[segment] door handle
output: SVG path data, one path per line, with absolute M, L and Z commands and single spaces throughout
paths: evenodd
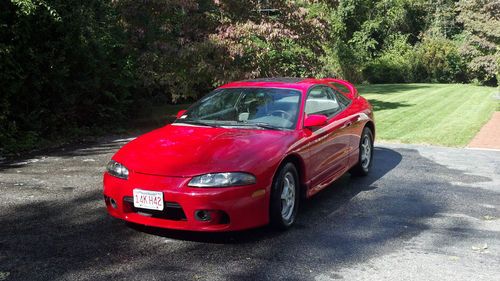
M 349 121 L 345 123 L 344 124 L 341 128 L 343 128 L 341 129 L 349 127 L 353 124 L 351 123 L 353 122 Z

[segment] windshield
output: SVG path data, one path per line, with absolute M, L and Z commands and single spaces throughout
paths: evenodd
M 175 121 L 175 123 L 184 123 L 211 126 L 228 126 L 259 127 L 265 129 L 291 129 L 295 126 L 299 109 L 300 92 L 296 90 L 268 88 L 229 88 L 225 89 L 219 89 L 207 95 L 189 108 L 185 114 Z

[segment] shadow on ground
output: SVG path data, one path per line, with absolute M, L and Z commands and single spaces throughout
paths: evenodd
M 416 150 L 376 148 L 372 173 L 368 177 L 355 179 L 345 175 L 330 187 L 302 205 L 300 216 L 295 227 L 286 232 L 274 232 L 265 227 L 255 230 L 225 234 L 204 234 L 161 230 L 143 227 L 130 228 L 106 215 L 100 189 L 80 194 L 55 194 L 53 199 L 32 203 L 3 206 L 0 218 L 0 271 L 10 273 L 9 280 L 89 280 L 94 279 L 133 280 L 183 280 L 187 279 L 218 280 L 273 280 L 277 279 L 296 280 L 312 279 L 318 272 L 359 264 L 400 246 L 405 241 L 428 229 L 426 220 L 448 208 L 460 208 L 460 204 L 452 206 L 440 193 L 453 192 L 457 202 L 466 204 L 470 190 L 463 186 L 455 186 L 435 174 L 445 174 L 451 177 L 458 176 L 470 181 L 487 180 L 482 178 L 445 167 L 421 156 Z M 412 174 L 412 169 L 423 166 L 431 168 L 427 180 Z M 491 195 L 486 190 L 481 196 L 487 197 Z
M 60 148 L 56 148 L 28 153 L 19 158 L 0 161 L 0 172 L 11 169 L 18 169 L 37 162 L 41 159 L 49 157 L 54 157 L 66 159 L 68 158 L 97 156 L 105 154 L 110 154 L 116 152 L 118 149 L 129 141 L 133 139 L 133 137 L 118 138 L 116 137 L 108 137 L 100 141 L 88 142 L 81 144 L 68 145 Z
M 415 90 L 429 88 L 431 87 L 431 85 L 425 84 L 373 84 L 368 86 L 364 86 L 362 85 L 358 86 L 358 90 L 361 95 L 366 94 L 388 94 Z
M 374 85 L 370 85 L 368 89 L 364 86 L 359 86 L 359 91 L 361 95 L 368 94 L 374 94 L 387 96 L 392 94 L 404 92 L 408 92 L 420 89 L 429 88 L 429 85 L 423 84 L 376 84 Z M 369 100 L 373 107 L 375 111 L 380 111 L 388 109 L 395 109 L 401 107 L 408 107 L 412 105 L 410 104 L 401 102 L 397 102 L 384 100 L 379 100 L 372 96 Z
M 378 187 L 372 184 L 382 177 L 400 163 L 402 158 L 400 154 L 395 151 L 384 148 L 375 148 L 375 157 L 384 159 L 385 165 L 380 169 L 374 169 L 372 173 L 367 177 L 362 179 L 353 179 L 347 174 L 342 177 L 320 193 L 308 200 L 302 200 L 300 207 L 300 216 L 293 229 L 301 229 L 308 228 L 312 222 L 310 216 L 314 217 L 316 212 L 320 209 L 328 210 L 328 213 L 332 213 L 349 203 L 351 199 L 361 192 L 372 190 Z M 265 227 L 244 231 L 225 233 L 203 233 L 173 230 L 168 230 L 156 228 L 133 224 L 127 224 L 133 229 L 150 234 L 157 235 L 174 239 L 187 240 L 200 242 L 225 244 L 230 243 L 245 243 L 259 241 L 272 238 L 284 234 L 281 232 L 272 230 L 270 227 Z M 355 184 L 360 182 L 363 184 Z
M 412 105 L 410 104 L 398 102 L 383 101 L 374 99 L 369 99 L 369 101 L 373 107 L 374 111 L 376 111 L 376 112 L 388 109 L 393 109 L 401 107 L 407 107 Z

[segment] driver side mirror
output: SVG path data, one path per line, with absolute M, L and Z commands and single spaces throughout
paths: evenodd
M 304 127 L 310 128 L 311 127 L 318 127 L 322 126 L 326 124 L 328 119 L 325 115 L 313 114 L 307 116 L 304 122 Z
M 176 118 L 178 119 L 185 114 L 187 110 L 181 110 L 177 113 Z

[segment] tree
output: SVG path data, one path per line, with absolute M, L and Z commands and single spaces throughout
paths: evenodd
M 2 145 L 28 148 L 34 145 L 42 138 L 56 138 L 61 135 L 75 134 L 111 123 L 110 120 L 125 120 L 124 115 L 127 111 L 127 104 L 130 98 L 131 77 L 129 57 L 123 53 L 124 39 L 123 33 L 116 25 L 117 19 L 111 0 L 91 0 L 87 1 L 67 0 L 11 0 L 0 3 L 0 61 L 0 86 L 1 90 L 0 103 L 0 139 Z
M 469 77 L 487 85 L 496 85 L 498 82 L 498 78 L 500 54 L 500 1 L 494 0 L 461 0 L 457 3 L 458 21 L 463 24 L 464 32 L 464 43 L 461 50 L 462 54 L 469 60 L 468 65 Z

